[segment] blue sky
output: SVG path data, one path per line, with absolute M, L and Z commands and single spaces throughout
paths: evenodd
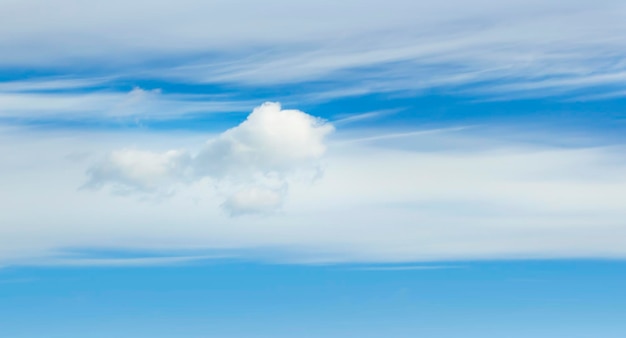
M 321 336 L 404 337 L 422 336 L 445 337 L 595 337 L 622 337 L 624 330 L 622 318 L 626 304 L 623 283 L 625 276 L 623 262 L 599 261 L 446 263 L 439 265 L 404 265 L 405 269 L 391 270 L 389 266 L 292 266 L 251 264 L 231 261 L 167 267 L 113 268 L 64 268 L 10 269 L 2 272 L 2 334 L 13 337 L 144 337 L 204 337 L 208 336 L 241 337 L 317 337 Z
M 0 330 L 0 335 L 14 337 L 431 337 L 623 337 L 626 327 L 620 320 L 626 312 L 624 261 L 626 254 L 626 81 L 626 7 L 622 1 L 465 1 L 347 0 L 339 3 L 304 1 L 110 1 L 100 3 L 68 0 L 40 1 L 0 1 Z

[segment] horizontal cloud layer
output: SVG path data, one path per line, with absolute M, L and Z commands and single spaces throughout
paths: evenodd
M 397 262 L 476 259 L 581 257 L 626 258 L 626 222 L 626 166 L 623 143 L 586 144 L 563 133 L 537 134 L 486 131 L 477 127 L 386 134 L 352 131 L 349 135 L 339 130 L 328 143 L 321 142 L 331 126 L 317 124 L 316 120 L 300 112 L 279 110 L 276 105 L 266 105 L 256 110 L 248 121 L 199 147 L 206 135 L 188 134 L 63 133 L 3 130 L 0 134 L 0 205 L 0 261 L 4 264 L 54 264 L 55 260 L 80 264 L 80 248 L 178 253 L 183 257 L 205 257 L 219 252 L 247 259 L 300 262 Z M 268 155 L 273 143 L 257 141 L 264 134 L 265 114 L 287 114 L 312 131 L 310 142 L 288 138 L 300 152 L 276 150 Z M 107 186 L 114 184 L 139 191 L 140 197 L 165 187 L 176 188 L 176 193 L 164 199 L 128 198 L 78 188 L 84 183 L 85 168 L 101 155 L 109 153 L 106 161 L 97 166 L 101 176 L 91 173 L 91 180 Z M 329 149 L 324 159 L 324 176 L 313 182 L 299 178 L 292 173 L 315 163 L 325 144 Z M 199 154 L 214 154 L 210 157 L 229 164 L 219 168 L 208 167 Z M 264 217 L 229 217 L 219 205 L 233 213 L 266 213 Z M 152 151 L 114 151 L 130 144 Z M 289 199 L 283 199 L 284 183 L 289 187 Z M 157 151 L 153 149 L 189 149 L 184 151 Z M 267 213 L 280 205 L 281 213 Z M 241 170 L 225 170 L 246 164 Z

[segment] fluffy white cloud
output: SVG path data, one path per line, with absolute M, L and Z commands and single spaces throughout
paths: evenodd
M 298 172 L 309 170 L 315 172 L 318 161 L 326 151 L 325 139 L 334 129 L 332 125 L 298 110 L 282 110 L 280 104 L 268 102 L 254 109 L 244 122 L 208 141 L 196 155 L 184 150 L 171 150 L 162 153 L 129 149 L 124 149 L 111 152 L 106 158 L 88 171 L 89 179 L 86 186 L 98 188 L 109 185 L 117 192 L 169 192 L 176 184 L 208 179 L 228 198 L 222 205 L 233 215 L 262 212 L 268 212 L 280 207 L 286 194 L 289 178 Z
M 265 174 L 274 173 L 281 175 L 302 167 L 314 165 L 317 160 L 323 155 L 326 149 L 324 139 L 334 129 L 331 125 L 319 119 L 297 110 L 282 110 L 279 103 L 266 103 L 256 108 L 242 124 L 225 132 L 215 139 L 209 141 L 196 158 L 196 168 L 200 175 L 208 175 L 216 177 L 245 176 L 255 173 Z

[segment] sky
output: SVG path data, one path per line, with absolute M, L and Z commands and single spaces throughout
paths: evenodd
M 284 1 L 216 0 L 151 1 L 0 0 L 0 337 L 332 337 L 623 337 L 626 333 L 626 294 L 621 286 L 626 280 L 626 3 L 616 0 L 409 1 L 405 0 Z

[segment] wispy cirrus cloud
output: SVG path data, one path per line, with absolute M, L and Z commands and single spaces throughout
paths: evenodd
M 17 93 L 50 92 L 61 92 L 75 90 L 84 90 L 103 87 L 115 79 L 109 78 L 99 78 L 95 77 L 89 78 L 78 78 L 65 76 L 63 77 L 46 77 L 23 80 L 12 80 L 0 82 L 0 93 Z
M 137 87 L 127 91 L 88 90 L 80 79 L 69 83 L 45 82 L 31 82 L 13 87 L 9 84 L 5 84 L 5 90 L 0 89 L 0 118 L 21 121 L 33 121 L 49 119 L 58 120 L 77 120 L 114 121 L 167 120 L 207 114 L 241 111 L 249 107 L 250 103 L 245 100 L 231 99 L 224 95 L 207 95 L 172 93 L 164 93 L 159 89 L 144 89 Z M 76 90 L 67 92 L 49 91 L 40 91 L 45 88 L 52 90 L 71 88 Z
M 29 69 L 48 69 L 74 73 L 80 79 L 112 74 L 126 81 L 140 79 L 158 79 L 180 83 L 225 84 L 249 88 L 306 83 L 313 84 L 308 93 L 319 98 L 326 96 L 443 88 L 453 91 L 475 87 L 474 95 L 499 96 L 504 92 L 524 96 L 566 95 L 581 88 L 592 88 L 602 92 L 623 90 L 620 79 L 626 68 L 623 42 L 626 38 L 625 5 L 618 0 L 588 1 L 507 1 L 506 5 L 482 0 L 465 1 L 447 0 L 438 3 L 402 0 L 384 1 L 347 1 L 331 5 L 310 1 L 294 3 L 276 0 L 261 4 L 251 1 L 209 3 L 193 0 L 174 3 L 162 2 L 146 8 L 136 3 L 110 1 L 95 10 L 84 4 L 68 0 L 57 1 L 51 11 L 31 10 L 47 5 L 33 0 L 7 4 L 1 18 L 7 33 L 0 33 L 0 47 L 7 52 L 0 56 L 0 67 L 17 67 Z

